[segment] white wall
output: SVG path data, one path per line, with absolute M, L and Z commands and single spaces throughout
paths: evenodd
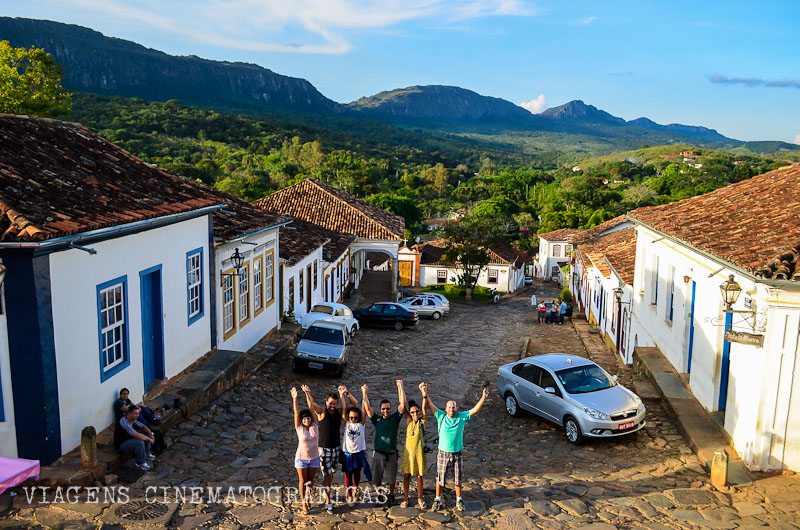
M 129 388 L 133 402 L 140 400 L 144 392 L 142 346 L 140 271 L 161 264 L 165 374 L 167 378 L 174 376 L 210 349 L 209 287 L 207 277 L 203 284 L 205 308 L 204 316 L 188 326 L 186 252 L 203 247 L 204 273 L 208 272 L 208 217 L 198 218 L 143 232 L 89 245 L 97 251 L 96 255 L 73 249 L 50 254 L 50 268 L 62 445 L 62 451 L 67 452 L 79 445 L 81 428 L 92 424 L 99 432 L 113 422 L 112 404 L 122 386 Z M 129 366 L 101 383 L 97 285 L 127 275 Z
M 543 277 L 547 279 L 555 279 L 559 281 L 563 281 L 563 273 L 559 271 L 555 277 L 551 271 L 554 266 L 558 266 L 559 262 L 569 261 L 572 245 L 564 241 L 548 241 L 539 237 L 538 263 Z M 559 256 L 553 256 L 554 248 L 557 244 L 559 251 Z
M 509 291 L 509 286 L 515 286 L 513 278 L 520 277 L 524 279 L 524 275 L 520 276 L 517 271 L 521 271 L 521 269 L 514 269 L 509 265 L 490 265 L 486 269 L 482 270 L 478 278 L 477 285 L 488 288 L 497 288 L 498 291 L 505 292 Z M 447 283 L 452 284 L 456 283 L 458 275 L 462 273 L 460 269 L 450 268 L 439 265 L 420 265 L 420 286 L 424 287 L 437 284 L 437 270 L 448 270 Z M 498 272 L 497 277 L 497 283 L 488 283 L 488 269 L 496 270 Z
M 279 326 L 279 266 L 278 228 L 245 237 L 246 241 L 256 243 L 256 245 L 245 244 L 240 241 L 222 244 L 216 247 L 216 257 L 217 263 L 214 287 L 217 300 L 217 336 L 219 349 L 246 352 L 268 333 Z M 248 309 L 249 319 L 241 320 L 239 281 L 234 281 L 235 301 L 235 328 L 226 334 L 224 327 L 225 310 L 223 305 L 222 272 L 233 272 L 230 259 L 237 247 L 245 257 L 245 262 L 248 266 L 249 282 L 249 298 Z M 272 279 L 273 295 L 270 301 L 264 298 L 264 309 L 256 315 L 254 300 L 253 262 L 260 257 L 264 264 L 264 276 L 262 282 L 262 293 L 266 293 L 266 256 L 271 253 L 273 257 L 274 270 Z M 285 286 L 289 285 L 287 276 Z
M 312 308 L 316 303 L 323 301 L 324 295 L 324 280 L 322 268 L 323 264 L 322 257 L 322 245 L 296 264 L 290 267 L 285 265 L 284 267 L 285 281 L 285 295 L 284 307 L 288 308 L 289 293 L 288 288 L 289 283 L 288 278 L 294 278 L 294 300 L 295 302 L 294 313 L 298 322 L 301 317 L 307 314 L 305 297 L 308 293 L 308 287 L 306 283 L 308 279 L 307 272 L 307 267 L 311 264 L 312 278 L 312 284 L 311 304 Z M 302 273 L 303 277 L 303 301 L 300 303 L 300 294 L 299 281 L 298 277 Z M 317 286 L 314 290 L 313 276 L 314 272 L 314 262 L 317 262 Z
M 6 309 L 4 291 L 0 287 L 0 301 L 3 311 L 0 315 L 0 387 L 2 387 L 2 395 L 3 409 L 5 420 L 0 423 L 0 456 L 17 457 L 17 442 L 16 437 L 13 395 L 11 383 L 10 358 L 7 331 Z
M 350 277 L 349 264 L 351 255 L 349 249 L 338 256 L 331 258 L 333 262 L 320 262 L 323 269 L 320 291 L 320 299 L 331 302 L 340 302 L 347 284 L 354 280 Z M 327 284 L 328 295 L 326 300 L 325 289 Z M 352 259 L 356 259 L 357 255 Z M 330 281 L 333 277 L 333 282 Z

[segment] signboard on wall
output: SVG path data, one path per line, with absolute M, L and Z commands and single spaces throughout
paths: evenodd
M 755 346 L 759 348 L 763 347 L 764 336 L 750 333 L 729 330 L 725 332 L 725 341 L 738 343 Z

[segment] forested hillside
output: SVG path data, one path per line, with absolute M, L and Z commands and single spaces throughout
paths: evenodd
M 176 101 L 150 103 L 140 100 L 75 94 L 72 114 L 66 118 L 83 124 L 147 161 L 191 178 L 198 179 L 251 201 L 307 177 L 317 178 L 403 216 L 412 235 L 426 231 L 421 222 L 424 218 L 445 216 L 462 207 L 476 215 L 490 217 L 508 229 L 510 239 L 525 247 L 535 243 L 529 235 L 565 227 L 586 228 L 640 206 L 663 203 L 706 192 L 786 164 L 786 160 L 700 149 L 689 146 L 663 146 L 650 148 L 660 154 L 611 161 L 595 160 L 577 167 L 559 167 L 557 157 L 525 156 L 484 144 L 469 144 L 459 140 L 396 129 L 353 128 L 350 132 L 187 107 Z M 694 149 L 698 159 L 685 163 L 680 152 Z M 702 167 L 695 167 L 702 157 Z

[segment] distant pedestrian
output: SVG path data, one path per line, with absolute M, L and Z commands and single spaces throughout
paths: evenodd
M 357 406 L 358 402 L 348 391 L 346 387 L 341 384 L 338 388 L 338 395 L 333 393 L 329 394 L 326 400 L 324 408 L 317 404 L 314 400 L 307 385 L 303 385 L 301 389 L 305 393 L 308 404 L 310 410 L 317 415 L 319 434 L 318 440 L 320 457 L 320 467 L 323 477 L 323 492 L 326 498 L 326 511 L 332 514 L 334 508 L 330 495 L 330 490 L 336 467 L 340 464 L 341 454 L 341 436 L 340 432 L 342 421 L 342 409 L 338 407 L 340 402 L 345 404 L 345 400 L 349 401 L 350 406 Z
M 546 305 L 544 301 L 543 301 L 539 303 L 538 308 L 538 323 L 541 324 L 545 323 L 546 319 L 546 313 L 547 309 Z
M 293 386 L 290 391 L 293 402 L 294 420 L 295 429 L 298 439 L 298 444 L 295 456 L 295 467 L 297 471 L 299 480 L 299 492 L 301 499 L 303 512 L 308 513 L 310 506 L 310 491 L 307 490 L 306 485 L 310 487 L 320 466 L 319 448 L 318 446 L 319 432 L 317 419 L 309 409 L 299 409 L 298 400 L 298 390 Z
M 437 420 L 439 439 L 439 451 L 437 457 L 437 472 L 436 495 L 432 508 L 433 511 L 438 511 L 444 506 L 441 496 L 448 470 L 452 469 L 456 494 L 456 511 L 463 511 L 462 486 L 463 478 L 462 467 L 463 434 L 465 423 L 481 409 L 488 395 L 488 388 L 484 387 L 480 399 L 474 407 L 468 411 L 459 412 L 456 402 L 451 400 L 446 403 L 446 412 L 435 407 L 430 397 L 428 399 L 428 405 Z M 426 385 L 425 394 L 429 396 Z
M 566 302 L 562 300 L 560 305 L 559 320 L 559 324 L 562 325 L 564 324 L 564 319 L 566 315 L 567 310 L 567 306 Z
M 531 307 L 534 308 L 535 311 L 538 305 L 536 295 L 532 293 L 531 298 Z
M 400 471 L 404 474 L 404 499 L 400 507 L 408 507 L 410 483 L 412 475 L 416 476 L 417 497 L 418 497 L 417 505 L 418 509 L 425 509 L 426 505 L 423 496 L 424 481 L 423 476 L 427 469 L 426 455 L 424 451 L 424 443 L 425 429 L 428 417 L 427 412 L 427 388 L 424 383 L 420 383 L 419 387 L 422 392 L 422 407 L 412 400 L 408 402 L 404 416 L 407 420 L 407 427 L 404 452 L 401 461 Z

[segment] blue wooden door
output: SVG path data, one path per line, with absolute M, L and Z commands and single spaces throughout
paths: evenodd
M 721 365 L 720 370 L 720 389 L 718 403 L 718 410 L 722 411 L 726 410 L 727 392 L 729 375 L 730 351 L 731 343 L 724 339 Z M 724 331 L 726 332 L 732 328 L 732 313 L 725 313 L 725 322 Z
M 145 390 L 149 390 L 159 380 L 164 378 L 164 356 L 161 266 L 154 267 L 140 272 L 141 295 L 142 333 L 143 373 Z
M 690 310 L 689 320 L 689 336 L 688 343 L 687 366 L 687 373 L 691 373 L 691 366 L 693 347 L 694 323 L 695 301 L 696 286 L 696 282 L 694 280 L 692 283 L 692 294 Z

